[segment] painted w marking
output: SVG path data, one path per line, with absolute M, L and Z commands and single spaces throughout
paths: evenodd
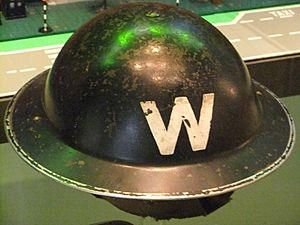
M 183 122 L 184 123 L 189 139 L 191 146 L 193 151 L 205 150 L 208 142 L 210 130 L 213 111 L 214 99 L 214 93 L 203 94 L 202 106 L 200 109 L 200 117 L 198 121 L 195 116 L 193 110 L 187 97 L 176 97 L 174 101 L 174 105 L 170 116 L 170 120 L 167 128 L 166 128 L 159 111 L 156 105 L 155 101 L 150 101 L 140 102 L 141 107 L 145 115 L 148 124 L 159 150 L 161 155 L 170 155 L 174 154 L 175 149 L 180 130 Z

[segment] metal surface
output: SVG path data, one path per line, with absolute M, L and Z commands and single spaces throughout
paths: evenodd
M 46 114 L 55 127 L 63 133 L 65 141 L 70 145 L 90 155 L 104 159 L 126 163 L 154 165 L 182 165 L 202 160 L 206 156 L 234 148 L 246 142 L 257 130 L 260 124 L 260 108 L 253 90 L 247 70 L 234 48 L 215 28 L 202 19 L 188 11 L 161 4 L 136 4 L 105 12 L 101 14 L 79 30 L 65 46 L 59 55 L 49 76 L 45 87 L 44 102 Z M 189 101 L 194 111 L 189 113 L 184 108 L 180 116 L 186 116 L 185 126 L 193 126 L 192 121 L 188 114 L 195 114 L 198 123 L 199 111 L 205 109 L 204 96 L 215 95 L 213 106 L 214 116 L 210 130 L 203 129 L 203 133 L 210 133 L 208 147 L 197 154 L 190 150 L 190 144 L 186 134 L 179 136 L 175 151 L 172 157 L 162 157 L 157 149 L 158 137 L 154 140 L 151 135 L 155 133 L 148 118 L 155 115 L 154 105 L 155 103 L 165 126 L 169 126 L 170 139 L 176 140 L 177 132 L 172 132 L 171 114 L 177 116 L 173 107 L 176 101 Z M 154 112 L 145 117 L 141 110 L 141 106 Z M 154 136 L 163 136 L 168 140 L 168 132 Z M 123 151 L 125 145 L 130 151 Z M 151 106 L 149 101 L 156 101 Z M 177 131 L 181 128 L 173 127 Z M 175 122 L 181 120 L 174 118 Z
M 14 98 L 10 104 L 6 115 L 6 126 L 8 137 L 20 156 L 37 170 L 62 183 L 90 193 L 112 197 L 159 200 L 190 199 L 217 195 L 229 192 L 262 178 L 283 163 L 290 152 L 294 141 L 294 128 L 292 120 L 284 107 L 272 93 L 257 83 L 253 83 L 242 61 L 232 46 L 221 33 L 199 17 L 181 9 L 159 4 L 132 4 L 119 8 L 105 11 L 79 30 L 64 47 L 49 74 L 45 71 L 25 85 Z M 153 123 L 149 120 L 154 115 L 162 121 Z M 166 126 L 164 131 L 158 131 L 158 124 Z M 174 149 L 164 146 L 171 143 L 176 144 Z M 195 126 L 201 134 L 199 139 L 199 133 L 191 131 Z M 170 129 L 170 123 L 174 125 L 175 131 Z

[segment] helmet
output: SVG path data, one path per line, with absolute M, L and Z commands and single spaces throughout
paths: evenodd
M 19 155 L 34 168 L 52 178 L 66 185 L 98 195 L 130 199 L 153 200 L 183 200 L 213 196 L 229 192 L 258 180 L 268 174 L 282 164 L 291 151 L 294 140 L 294 128 L 292 120 L 286 109 L 275 95 L 266 88 L 251 79 L 247 69 L 236 51 L 227 39 L 211 25 L 196 15 L 183 9 L 157 3 L 135 3 L 107 10 L 98 15 L 78 30 L 65 45 L 50 71 L 45 71 L 26 84 L 15 96 L 9 105 L 6 115 L 6 128 L 9 139 Z

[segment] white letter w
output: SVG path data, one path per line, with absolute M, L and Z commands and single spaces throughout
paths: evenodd
M 190 143 L 193 151 L 205 150 L 208 142 L 210 130 L 213 111 L 214 99 L 214 93 L 209 93 L 203 95 L 202 107 L 200 107 L 200 114 L 199 123 L 197 121 L 192 108 L 187 98 L 188 97 L 176 97 L 175 99 L 173 108 L 170 117 L 170 119 L 167 130 L 166 128 L 160 114 L 159 110 L 157 109 L 155 101 L 140 102 L 141 107 L 145 115 L 148 124 L 158 147 L 161 155 L 170 155 L 174 154 L 174 152 L 181 127 L 182 123 L 183 122 L 187 131 Z

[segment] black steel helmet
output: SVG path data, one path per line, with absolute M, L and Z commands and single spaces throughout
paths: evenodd
M 64 46 L 55 63 L 52 70 L 43 72 L 25 85 L 15 96 L 11 102 L 6 113 L 6 130 L 10 141 L 20 156 L 35 169 L 64 184 L 94 194 L 110 197 L 120 197 L 129 199 L 174 200 L 206 197 L 226 193 L 251 183 L 265 176 L 282 164 L 290 153 L 294 140 L 294 126 L 291 118 L 279 99 L 266 88 L 251 79 L 246 67 L 236 51 L 227 39 L 211 25 L 199 17 L 186 10 L 156 3 L 138 3 L 123 6 L 103 12 L 79 29 Z

